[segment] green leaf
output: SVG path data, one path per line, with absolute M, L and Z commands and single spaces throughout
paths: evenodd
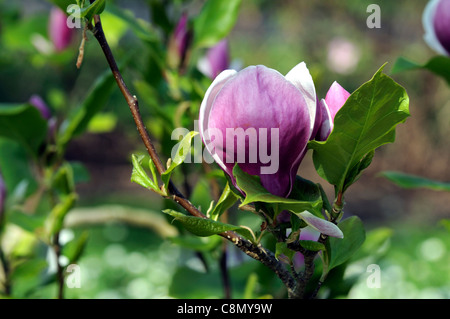
M 0 137 L 5 137 L 19 142 L 32 156 L 37 157 L 39 151 L 47 136 L 47 121 L 42 116 L 38 109 L 29 104 L 0 104 Z
M 361 175 L 363 170 L 370 166 L 371 163 L 375 153 L 375 150 L 372 150 L 372 151 L 366 154 L 362 159 L 362 160 L 355 164 L 355 166 L 349 170 L 349 172 L 344 182 L 344 184 L 343 191 L 344 191 L 351 185 L 358 180 Z
M 326 274 L 332 269 L 347 261 L 362 245 L 365 239 L 365 230 L 362 221 L 356 216 L 352 216 L 342 221 L 338 226 L 344 234 L 344 239 L 329 237 L 326 242 L 326 249 L 324 269 L 324 274 Z
M 31 233 L 36 233 L 36 230 L 43 227 L 44 225 L 45 219 L 44 217 L 26 214 L 18 211 L 14 211 L 10 213 L 12 214 L 8 214 L 8 222 L 14 224 Z
M 154 191 L 159 194 L 163 195 L 162 191 L 159 188 L 157 180 L 156 175 L 155 167 L 153 161 L 149 158 L 149 167 L 152 174 L 152 178 L 149 177 L 144 169 L 141 164 L 145 156 L 138 156 L 132 153 L 132 161 L 133 167 L 131 177 L 131 181 L 136 183 L 146 188 Z
M 67 7 L 72 4 L 75 4 L 73 0 L 50 0 L 48 1 L 59 7 L 62 11 L 66 12 Z
M 288 259 L 287 263 L 289 263 L 291 262 L 293 257 L 294 257 L 295 251 L 292 250 L 287 247 L 287 243 L 285 242 L 277 242 L 276 244 L 275 257 L 278 259 L 282 258 L 283 254 Z
M 449 86 L 450 84 L 450 58 L 443 56 L 436 56 L 431 58 L 428 62 L 422 65 L 417 63 L 401 57 L 397 59 L 391 71 L 393 75 L 394 74 L 406 71 L 421 69 L 425 69 L 441 77 L 446 81 Z
M 335 224 L 324 219 L 316 216 L 307 211 L 306 211 L 299 213 L 295 213 L 295 214 L 310 226 L 314 229 L 326 235 L 339 238 L 343 238 L 343 234 L 339 227 L 335 225 Z
M 91 119 L 103 108 L 107 101 L 114 86 L 115 82 L 112 72 L 109 70 L 98 77 L 91 90 L 81 105 L 74 110 L 69 116 L 66 122 L 62 125 L 58 140 L 58 144 L 65 147 L 71 139 L 82 134 L 86 130 Z
M 229 183 L 227 183 L 217 203 L 214 207 L 210 215 L 211 219 L 216 220 L 220 217 L 220 215 L 235 204 L 239 197 L 235 195 L 235 194 L 231 189 L 229 185 Z
M 72 168 L 70 164 L 66 162 L 66 163 L 62 164 L 58 170 L 52 178 L 52 184 L 51 182 L 52 189 L 56 191 L 62 195 L 67 195 L 75 192 L 75 187 L 74 176 Z
M 66 196 L 62 197 L 62 201 L 55 206 L 50 213 L 46 222 L 47 235 L 52 236 L 58 232 L 63 228 L 64 219 L 67 214 L 73 207 L 77 198 L 77 194 L 71 194 Z
M 274 195 L 269 192 L 261 185 L 259 177 L 250 175 L 242 171 L 242 170 L 237 163 L 233 169 L 233 175 L 235 176 L 237 185 L 246 195 L 245 200 L 241 203 L 240 207 L 251 203 L 260 202 L 267 203 L 274 207 L 276 214 L 284 210 L 289 210 L 293 212 L 302 212 L 306 210 L 316 211 L 320 209 L 322 204 L 321 198 L 316 198 L 315 196 L 313 200 L 299 200 L 281 197 Z
M 127 25 L 134 34 L 139 38 L 144 41 L 149 42 L 157 42 L 158 38 L 156 35 L 156 31 L 152 29 L 151 25 L 146 21 L 142 19 L 135 16 L 132 11 L 117 7 L 117 6 L 110 2 L 106 10 L 112 14 L 119 18 L 123 21 L 127 23 Z
M 194 46 L 198 48 L 203 47 L 211 47 L 222 39 L 227 36 L 234 26 L 237 20 L 241 0 L 229 0 L 225 1 L 221 0 L 208 0 L 205 4 L 200 13 L 194 22 Z
M 26 189 L 23 195 L 26 197 L 36 191 L 38 187 L 38 184 L 32 171 L 27 153 L 24 147 L 17 142 L 6 138 L 0 137 L 0 165 L 1 171 L 8 193 L 12 195 L 20 184 L 26 185 Z
M 204 237 L 210 236 L 222 233 L 226 231 L 234 231 L 238 233 L 248 239 L 254 241 L 253 235 L 249 229 L 239 226 L 227 224 L 209 219 L 192 216 L 188 216 L 184 214 L 177 212 L 173 210 L 168 209 L 162 211 L 171 216 L 176 220 L 182 223 L 185 229 L 197 236 Z
M 424 188 L 439 191 L 450 191 L 450 182 L 444 182 L 433 180 L 418 176 L 394 171 L 383 171 L 380 175 L 386 178 L 397 185 L 403 188 L 409 189 L 418 188 Z
M 85 18 L 89 21 L 91 21 L 94 15 L 100 14 L 104 10 L 106 5 L 106 1 L 104 0 L 97 0 L 93 2 L 93 3 L 86 7 L 81 8 L 80 11 L 80 16 L 81 18 Z
M 183 163 L 186 158 L 188 154 L 190 154 L 192 138 L 199 132 L 191 131 L 183 137 L 183 139 L 178 143 L 178 147 L 175 153 L 175 155 L 171 160 L 170 164 L 166 171 L 162 175 L 161 173 L 161 178 L 165 186 L 165 189 L 167 189 L 171 177 L 172 171 L 182 163 Z
M 368 160 L 371 152 L 378 147 L 395 140 L 395 127 L 400 123 L 404 122 L 409 115 L 409 98 L 404 89 L 389 77 L 382 73 L 383 66 L 377 72 L 370 81 L 364 84 L 349 97 L 344 105 L 337 113 L 334 122 L 334 129 L 325 142 L 311 141 L 308 145 L 314 150 L 313 157 L 315 167 L 320 176 L 336 187 L 337 191 L 341 191 L 350 185 L 344 183 L 356 175 L 352 170 L 364 167 L 363 159 Z
M 324 251 L 326 250 L 325 245 L 316 241 L 310 240 L 299 240 L 299 244 L 304 248 L 310 251 L 318 251 L 322 250 Z
M 195 251 L 200 251 L 205 252 L 210 251 L 214 249 L 222 243 L 222 238 L 219 236 L 201 237 L 191 236 L 173 237 L 168 238 L 171 242 L 182 247 L 194 250 Z
M 62 254 L 68 258 L 70 264 L 76 263 L 81 256 L 86 246 L 87 242 L 89 236 L 87 231 L 83 231 L 81 235 L 64 245 L 63 249 Z

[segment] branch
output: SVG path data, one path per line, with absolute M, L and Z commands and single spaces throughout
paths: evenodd
M 143 122 L 139 109 L 138 101 L 136 96 L 132 95 L 125 83 L 107 41 L 102 27 L 101 20 L 99 15 L 94 15 L 94 27 L 90 23 L 88 27 L 93 33 L 100 45 L 117 83 L 117 84 L 129 107 L 141 138 L 159 174 L 164 173 L 165 168 L 160 158 L 157 153 Z M 277 260 L 272 252 L 266 250 L 259 245 L 255 245 L 231 231 L 227 231 L 218 235 L 227 239 L 249 256 L 259 261 L 274 271 L 286 286 L 290 296 L 295 286 L 295 281 L 284 265 Z M 180 192 L 170 180 L 169 185 L 170 198 L 177 203 L 193 216 L 204 218 L 208 218 L 203 214 L 189 201 Z

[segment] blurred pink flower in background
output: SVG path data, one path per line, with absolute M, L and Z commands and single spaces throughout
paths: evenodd
M 450 55 L 450 0 L 432 0 L 428 2 L 423 13 L 422 20 L 425 32 L 424 39 L 429 46 L 438 53 L 444 55 Z
M 347 74 L 351 73 L 355 70 L 360 59 L 360 51 L 358 47 L 352 42 L 347 39 L 340 37 L 335 38 L 329 42 L 328 47 L 327 64 L 330 70 L 337 73 L 342 74 Z
M 197 66 L 200 71 L 205 75 L 211 79 L 213 79 L 223 71 L 230 67 L 230 62 L 228 40 L 224 39 L 207 51 L 206 55 L 199 60 Z
M 54 46 L 54 49 L 58 52 L 62 51 L 69 46 L 72 40 L 75 30 L 68 27 L 67 24 L 67 14 L 57 7 L 53 7 L 50 12 L 48 27 L 49 36 Z

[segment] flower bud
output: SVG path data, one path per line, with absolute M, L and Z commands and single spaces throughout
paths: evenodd
M 318 101 L 317 110 L 316 121 L 312 136 L 314 140 L 321 141 L 325 141 L 331 133 L 334 126 L 334 119 L 336 114 L 345 103 L 350 95 L 346 90 L 335 81 L 331 86 L 327 93 L 325 99 Z
M 188 14 L 183 14 L 178 22 L 172 35 L 169 42 L 169 63 L 172 67 L 176 68 L 183 64 L 187 54 L 191 40 L 191 33 L 188 27 Z
M 424 39 L 430 47 L 438 53 L 444 55 L 450 55 L 450 0 L 430 0 L 425 8 L 422 18 L 423 24 L 425 31 Z
M 234 166 L 237 162 L 241 169 L 248 174 L 259 176 L 262 184 L 270 193 L 280 196 L 288 196 L 292 189 L 300 162 L 303 158 L 315 124 L 316 98 L 314 84 L 305 63 L 301 62 L 285 76 L 274 70 L 261 65 L 248 67 L 240 71 L 226 70 L 219 74 L 207 91 L 200 107 L 199 130 L 208 152 L 216 162 L 230 177 L 236 187 L 236 182 L 232 172 Z
M 67 17 L 66 13 L 61 10 L 61 9 L 57 7 L 53 7 L 50 12 L 49 22 L 48 26 L 49 36 L 53 44 L 56 51 L 58 52 L 62 51 L 69 46 L 72 40 L 74 32 L 74 29 L 69 28 L 67 25 Z
M 29 100 L 29 103 L 33 106 L 40 111 L 41 114 L 44 119 L 49 120 L 51 117 L 51 113 L 49 108 L 45 102 L 44 102 L 40 96 L 36 95 L 32 95 Z
M 214 79 L 221 72 L 229 68 L 230 64 L 228 42 L 225 38 L 213 47 L 209 49 L 205 56 L 201 58 L 198 62 L 198 68 L 203 74 L 212 79 Z

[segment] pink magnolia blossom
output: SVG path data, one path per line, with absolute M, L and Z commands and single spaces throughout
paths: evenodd
M 49 37 L 53 44 L 56 51 L 58 52 L 62 51 L 69 46 L 72 40 L 74 33 L 74 29 L 69 28 L 67 25 L 67 17 L 66 13 L 61 10 L 61 9 L 57 7 L 53 7 L 50 12 L 49 22 L 48 27 Z
M 423 13 L 422 20 L 425 32 L 424 38 L 428 45 L 439 54 L 446 55 L 450 55 L 450 0 L 432 0 L 428 2 Z

